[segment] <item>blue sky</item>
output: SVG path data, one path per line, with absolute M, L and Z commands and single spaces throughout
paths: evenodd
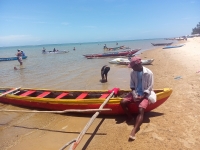
M 158 38 L 174 37 L 191 34 L 192 30 L 200 21 L 200 0 L 0 0 L 0 47 L 5 46 L 18 46 L 29 45 L 52 44 L 68 43 L 91 42 L 143 39 Z

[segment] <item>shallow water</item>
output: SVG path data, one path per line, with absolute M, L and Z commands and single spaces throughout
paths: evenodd
M 16 53 L 18 48 L 24 51 L 28 58 L 25 60 L 23 60 L 23 65 L 21 68 L 18 61 L 4 61 L 0 62 L 0 83 L 1 87 L 13 87 L 36 88 L 71 90 L 92 89 L 110 89 L 114 87 L 117 87 L 125 89 L 129 88 L 129 74 L 131 70 L 125 66 L 121 66 L 113 64 L 109 64 L 110 59 L 111 60 L 115 58 L 90 59 L 86 59 L 83 55 L 93 53 L 104 53 L 103 47 L 105 43 L 109 47 L 115 47 L 123 45 L 127 46 L 133 49 L 141 48 L 141 51 L 138 53 L 154 48 L 150 43 L 161 42 L 171 42 L 160 39 L 153 39 L 151 40 L 122 41 L 119 41 L 117 46 L 115 42 L 89 43 L 66 44 L 46 45 L 32 46 L 10 47 L 1 47 L 0 50 L 1 54 L 0 57 L 13 57 Z M 108 64 L 111 69 L 108 74 L 108 83 L 101 83 L 100 81 L 101 77 L 100 72 L 102 66 Z M 48 50 L 53 50 L 54 47 L 59 50 L 66 50 L 70 53 L 58 54 L 42 54 L 42 49 L 44 46 Z M 18 68 L 18 70 L 14 70 L 14 66 Z M 77 50 L 73 51 L 74 46 Z

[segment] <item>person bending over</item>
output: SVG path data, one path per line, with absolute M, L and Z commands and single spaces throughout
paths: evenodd
M 145 67 L 141 65 L 141 58 L 134 56 L 136 57 L 132 57 L 129 64 L 129 68 L 131 68 L 133 69 L 131 73 L 130 74 L 130 84 L 131 92 L 126 95 L 121 101 L 120 104 L 122 108 L 128 117 L 128 120 L 132 120 L 133 118 L 133 116 L 131 114 L 128 106 L 132 103 L 136 103 L 136 106 L 137 104 L 139 110 L 139 114 L 137 116 L 134 128 L 133 128 L 129 137 L 129 140 L 135 140 L 135 135 L 137 131 L 142 123 L 144 115 L 145 110 L 150 103 L 155 103 L 156 101 L 156 95 L 153 90 L 153 75 L 152 71 Z
M 102 82 L 107 82 L 107 75 L 110 70 L 110 67 L 106 65 L 105 65 L 101 68 L 101 72 Z

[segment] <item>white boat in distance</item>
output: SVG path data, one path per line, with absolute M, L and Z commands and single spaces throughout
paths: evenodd
M 128 65 L 130 63 L 129 59 L 125 58 L 116 58 L 110 61 L 108 62 L 112 64 L 124 65 Z M 146 60 L 140 60 L 142 61 L 142 65 L 149 65 L 155 60 L 153 59 L 148 59 Z
M 70 51 L 62 51 L 58 50 L 56 51 L 42 51 L 42 54 L 59 54 L 68 53 Z

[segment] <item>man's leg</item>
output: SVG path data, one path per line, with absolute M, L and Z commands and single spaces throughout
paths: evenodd
M 135 139 L 135 135 L 137 131 L 142 123 L 144 115 L 144 111 L 145 109 L 140 107 L 139 109 L 139 113 L 136 119 L 136 122 L 134 127 L 132 131 L 131 130 L 130 139 L 134 140 Z
M 128 117 L 128 120 L 130 120 L 134 117 L 131 115 L 131 113 L 128 108 L 128 105 L 130 105 L 133 99 L 131 91 L 130 93 L 127 93 L 129 94 L 125 96 L 120 102 L 120 104 L 125 113 Z

